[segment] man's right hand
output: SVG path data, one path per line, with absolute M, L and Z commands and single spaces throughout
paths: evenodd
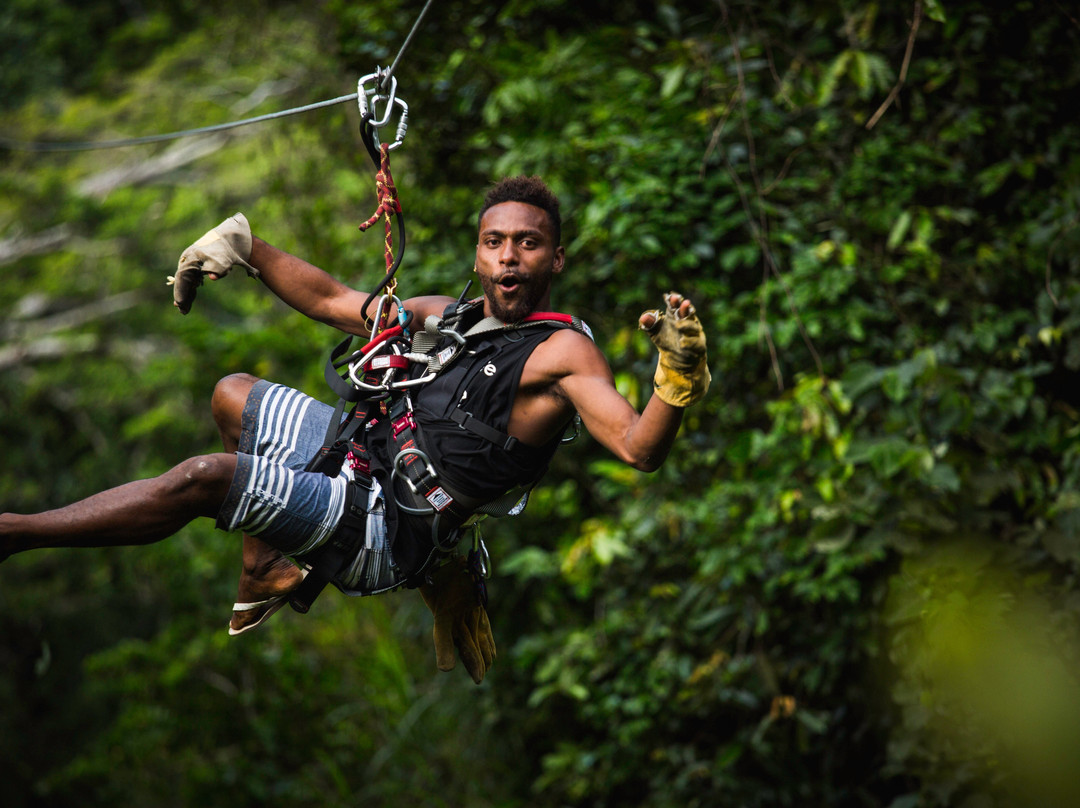
M 206 277 L 216 280 L 227 275 L 234 265 L 244 266 L 251 277 L 258 277 L 260 272 L 249 263 L 252 246 L 252 236 L 249 223 L 243 213 L 237 213 L 204 235 L 181 254 L 176 275 L 168 278 L 168 284 L 173 286 L 174 304 L 183 315 L 189 312 L 198 288 Z

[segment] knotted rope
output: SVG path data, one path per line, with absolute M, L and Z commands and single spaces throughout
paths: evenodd
M 365 222 L 359 225 L 359 230 L 365 231 L 371 227 L 382 217 L 385 223 L 384 254 L 387 273 L 391 273 L 394 265 L 392 216 L 396 213 L 400 214 L 402 210 L 390 169 L 388 144 L 382 144 L 380 148 L 381 156 L 379 170 L 376 175 L 376 185 L 378 205 L 373 215 Z M 372 331 L 372 336 L 384 330 L 388 322 L 389 306 L 383 308 L 379 321 Z M 396 278 L 391 278 L 384 293 L 393 297 L 397 284 Z

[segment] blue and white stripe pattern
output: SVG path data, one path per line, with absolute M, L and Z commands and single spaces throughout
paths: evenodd
M 335 478 L 319 472 L 304 471 L 304 467 L 321 446 L 334 408 L 287 387 L 260 381 L 252 388 L 243 414 L 236 473 L 217 522 L 219 528 L 230 531 L 241 530 L 256 536 L 294 558 L 318 549 L 333 534 L 344 510 L 346 489 L 352 473 L 347 462 Z M 377 482 L 368 503 L 369 513 L 363 544 L 336 583 L 350 594 L 374 594 L 401 585 L 387 546 L 384 502 Z
M 339 577 L 340 588 L 348 594 L 375 594 L 397 588 L 404 582 L 396 569 L 387 542 L 385 514 L 385 502 L 378 481 L 374 481 L 368 505 L 369 511 L 363 545 L 355 558 L 345 569 Z

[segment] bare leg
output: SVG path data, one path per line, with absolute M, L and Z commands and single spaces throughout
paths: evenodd
M 149 544 L 168 537 L 198 516 L 215 517 L 229 489 L 236 462 L 234 455 L 216 454 L 188 459 L 158 477 L 132 482 L 94 495 L 67 506 L 37 514 L 0 514 L 0 558 L 12 553 L 47 547 L 93 547 Z
M 286 594 L 296 588 L 303 579 L 302 572 L 276 549 L 250 534 L 243 534 L 242 567 L 238 586 L 237 603 L 253 603 Z M 241 416 L 249 393 L 258 378 L 245 374 L 235 374 L 221 379 L 213 392 L 212 409 L 225 451 L 231 453 L 237 451 L 241 430 Z M 238 631 L 262 618 L 267 608 L 233 611 L 229 628 Z

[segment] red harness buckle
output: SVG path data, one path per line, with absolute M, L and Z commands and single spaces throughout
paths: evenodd
M 364 371 L 374 371 L 383 370 L 391 368 L 396 369 L 408 369 L 409 365 L 409 361 L 405 356 L 397 355 L 381 355 L 373 358 L 363 365 Z
M 410 411 L 404 414 L 393 422 L 391 426 L 393 433 L 393 438 L 397 439 L 400 434 L 407 429 L 416 430 L 417 426 L 413 413 Z

